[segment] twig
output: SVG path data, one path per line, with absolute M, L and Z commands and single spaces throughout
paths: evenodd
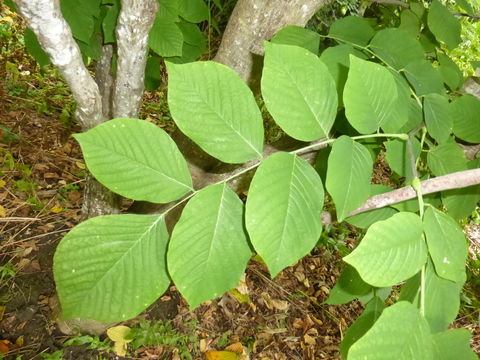
M 448 190 L 462 188 L 474 185 L 480 184 L 480 168 L 462 171 L 441 176 L 423 181 L 421 183 L 422 195 Z M 417 196 L 416 192 L 412 186 L 407 186 L 385 193 L 373 196 L 366 201 L 363 205 L 350 213 L 349 216 L 351 216 L 368 211 L 381 208 L 407 200 L 414 198 Z
M 21 217 L 3 217 L 5 218 L 0 218 L 0 222 L 16 222 L 33 221 L 38 221 L 42 220 L 39 218 Z

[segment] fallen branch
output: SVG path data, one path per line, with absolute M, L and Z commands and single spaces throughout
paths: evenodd
M 475 185 L 480 184 L 480 168 L 462 171 L 445 175 L 422 181 L 421 184 L 422 194 L 426 195 L 427 194 L 448 190 L 463 188 Z M 373 196 L 367 200 L 364 204 L 349 214 L 351 216 L 368 211 L 381 208 L 407 200 L 415 198 L 417 195 L 412 186 L 407 186 L 385 193 Z

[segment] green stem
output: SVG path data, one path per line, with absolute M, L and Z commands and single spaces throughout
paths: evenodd
M 326 140 L 318 142 L 290 152 L 290 154 L 298 154 L 314 149 L 322 147 L 335 141 L 337 139 L 326 139 Z M 251 165 L 234 174 L 227 178 L 210 185 L 216 185 L 228 182 L 243 174 L 256 168 L 261 164 L 261 160 L 258 160 Z M 370 134 L 368 135 L 363 135 L 352 137 L 350 139 L 357 140 L 370 138 L 387 137 L 393 137 L 403 139 L 408 138 L 408 134 Z M 161 215 L 165 215 L 172 210 L 181 204 L 185 202 L 197 194 L 199 190 L 194 190 L 184 198 L 170 207 L 165 210 Z

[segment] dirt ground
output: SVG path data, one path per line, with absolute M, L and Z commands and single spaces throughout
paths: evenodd
M 85 171 L 84 164 L 79 146 L 70 135 L 78 130 L 72 123 L 62 118 L 62 102 L 67 98 L 46 100 L 52 110 L 50 115 L 39 114 L 39 107 L 26 96 L 12 94 L 7 91 L 5 61 L 1 61 L 0 73 L 0 182 L 0 266 L 2 270 L 0 282 L 0 354 L 9 359 L 39 359 L 64 348 L 64 359 L 95 359 L 120 358 L 112 351 L 89 349 L 84 345 L 64 347 L 64 342 L 72 338 L 59 331 L 56 320 L 55 286 L 52 273 L 52 258 L 58 242 L 79 220 Z M 194 359 L 203 359 L 205 350 L 223 350 L 229 345 L 241 344 L 251 359 L 275 360 L 326 359 L 339 359 L 339 344 L 347 328 L 362 312 L 362 305 L 357 301 L 347 305 L 331 306 L 323 304 L 342 269 L 341 248 L 352 248 L 355 243 L 355 229 L 333 230 L 311 254 L 272 280 L 263 264 L 252 259 L 248 266 L 243 287 L 202 305 L 192 313 L 173 285 L 163 297 L 138 318 L 130 321 L 125 325 L 136 326 L 141 319 L 154 320 L 170 319 L 178 333 L 192 332 L 194 339 L 187 346 Z M 478 301 L 479 279 L 474 279 L 466 294 L 474 301 L 472 306 L 464 302 L 462 312 L 454 326 L 466 328 L 473 332 L 473 347 L 480 355 L 480 335 Z M 164 346 L 143 346 L 131 354 L 132 359 L 179 359 L 179 354 Z M 480 227 L 472 225 L 467 229 L 472 238 L 480 239 Z M 23 71 L 35 71 L 35 65 L 25 59 Z M 43 86 L 39 82 L 21 85 L 33 89 Z M 193 319 L 195 323 L 193 330 L 187 326 Z M 472 249 L 470 256 L 477 256 L 478 250 Z

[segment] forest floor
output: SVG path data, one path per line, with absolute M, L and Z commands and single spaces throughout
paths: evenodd
M 70 135 L 79 131 L 72 120 L 73 102 L 65 85 L 52 70 L 42 73 L 21 47 L 1 43 L 2 49 L 9 48 L 8 55 L 0 59 L 0 359 L 120 359 L 107 336 L 66 335 L 59 330 L 56 320 L 57 305 L 52 270 L 53 255 L 59 241 L 79 221 L 85 172 L 85 167 L 79 146 Z M 227 350 L 249 354 L 242 359 L 284 360 L 317 359 L 340 359 L 339 345 L 347 328 L 361 314 L 363 307 L 359 301 L 337 306 L 323 304 L 343 268 L 341 256 L 354 246 L 360 230 L 336 225 L 331 227 L 322 237 L 320 246 L 314 249 L 311 254 L 271 279 L 265 266 L 253 258 L 248 265 L 244 281 L 238 288 L 225 294 L 221 298 L 205 303 L 192 312 L 172 285 L 167 293 L 139 317 L 123 324 L 133 328 L 142 328 L 145 336 L 129 353 L 127 359 L 181 359 L 186 358 L 203 359 L 207 350 Z M 479 296 L 478 258 L 480 249 L 472 247 L 470 264 L 476 264 L 464 293 L 461 312 L 453 327 L 468 328 L 473 334 L 473 347 L 480 355 Z M 168 114 L 159 102 L 162 97 L 162 92 L 146 95 L 141 117 L 172 130 Z M 473 243 L 480 244 L 480 227 L 477 219 L 466 224 L 466 231 Z M 221 353 L 210 353 L 210 359 L 232 359 Z M 391 300 L 398 295 L 394 290 Z M 12 36 L 8 41 L 19 40 Z M 172 345 L 159 345 L 168 342 Z

